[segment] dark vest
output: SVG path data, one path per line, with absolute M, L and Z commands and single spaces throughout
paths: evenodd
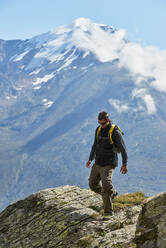
M 117 153 L 114 145 L 110 143 L 109 132 L 111 125 L 110 123 L 106 128 L 101 128 L 101 130 L 97 138 L 96 153 L 95 162 L 96 164 L 101 166 L 110 165 L 114 167 L 118 166 L 117 165 Z

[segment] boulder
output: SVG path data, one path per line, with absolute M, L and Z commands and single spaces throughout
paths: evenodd
M 50 188 L 31 195 L 25 199 L 8 206 L 0 215 L 0 248 L 22 248 L 20 247 L 28 248 L 56 248 L 60 247 L 69 248 L 73 248 L 78 247 L 83 248 L 88 247 L 97 248 L 107 248 L 111 247 L 118 248 L 124 247 L 128 248 L 136 247 L 134 242 L 137 220 L 141 210 L 141 206 L 128 207 L 124 210 L 120 210 L 108 221 L 103 221 L 101 211 L 102 203 L 100 195 L 98 195 L 87 189 L 83 189 L 73 186 L 63 186 L 65 187 Z
M 66 186 L 42 190 L 33 194 L 23 200 L 18 201 L 8 206 L 4 211 L 0 213 L 0 248 L 89 248 L 166 248 L 166 215 L 165 211 L 166 201 L 166 193 L 162 193 L 156 196 L 149 198 L 141 204 L 130 206 L 126 204 L 124 208 L 117 208 L 113 216 L 109 220 L 104 221 L 102 215 L 102 205 L 101 196 L 94 193 L 88 189 L 84 189 L 74 186 Z M 126 197 L 129 199 L 128 195 L 122 195 L 121 205 Z
M 166 248 L 166 191 L 155 196 L 151 197 L 144 201 L 142 208 L 142 210 L 138 219 L 137 229 L 136 234 L 136 239 L 137 247 L 140 248 Z

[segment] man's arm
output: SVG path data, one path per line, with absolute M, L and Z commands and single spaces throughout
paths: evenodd
M 97 136 L 97 131 L 98 127 L 95 132 L 94 143 L 93 143 L 89 157 L 89 160 L 92 161 L 95 157 L 96 149 L 97 141 L 96 134 Z
M 95 157 L 96 151 L 96 147 L 97 141 L 96 136 L 98 127 L 95 132 L 95 136 L 93 146 L 92 144 L 91 152 L 90 153 L 88 163 L 87 161 L 86 165 L 89 169 L 91 163 Z
M 126 146 L 121 133 L 117 128 L 113 133 L 113 139 L 115 143 L 115 144 L 120 150 L 122 158 L 122 165 L 121 170 L 120 170 L 122 174 L 123 174 L 127 173 L 128 169 L 127 168 L 128 155 L 127 154 Z

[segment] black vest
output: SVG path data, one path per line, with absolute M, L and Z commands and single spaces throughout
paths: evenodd
M 117 165 L 117 161 L 118 159 L 116 150 L 114 145 L 110 143 L 109 133 L 110 127 L 111 129 L 111 124 L 110 124 L 105 128 L 101 128 L 100 132 L 98 136 L 97 138 L 96 136 L 97 141 L 96 148 L 96 152 L 95 163 L 98 165 L 103 166 L 110 165 L 114 167 L 118 166 Z

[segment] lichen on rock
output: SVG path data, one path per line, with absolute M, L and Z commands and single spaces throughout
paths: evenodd
M 146 237 L 146 229 L 151 240 L 156 239 L 156 244 L 163 248 L 163 241 L 165 226 L 165 222 L 162 221 L 162 215 L 160 215 L 160 209 L 158 201 L 154 203 L 148 200 L 142 206 L 139 201 L 125 204 L 125 196 L 119 196 L 115 202 L 115 206 L 117 202 L 117 208 L 115 207 L 115 214 L 107 221 L 103 221 L 101 207 L 102 209 L 102 201 L 100 196 L 87 189 L 82 189 L 75 186 L 63 186 L 65 187 L 50 188 L 31 195 L 25 199 L 8 206 L 4 211 L 0 213 L 0 248 L 20 248 L 18 247 L 31 248 L 33 247 L 38 248 L 77 248 L 75 247 L 86 248 L 90 247 L 93 248 L 123 248 L 150 247 L 143 244 L 147 242 Z M 155 224 L 154 230 L 158 230 L 157 236 L 152 233 L 148 223 L 149 220 Z M 135 196 L 127 193 L 126 198 L 128 202 Z M 149 215 L 152 210 L 154 221 L 149 219 Z M 156 221 L 160 219 L 159 223 Z M 136 195 L 138 199 L 138 193 Z

